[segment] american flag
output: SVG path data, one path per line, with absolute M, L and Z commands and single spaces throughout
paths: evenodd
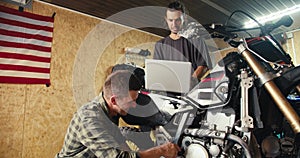
M 13 9 L 2 6 L 0 6 L 0 83 L 7 83 L 30 84 L 50 84 L 50 66 L 51 54 L 52 38 L 54 18 L 46 16 L 43 16 L 27 12 L 23 12 Z

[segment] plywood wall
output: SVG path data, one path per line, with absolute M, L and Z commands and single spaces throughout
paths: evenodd
M 289 53 L 292 58 L 294 64 L 296 65 L 300 65 L 300 30 L 296 31 L 294 31 L 289 33 L 291 36 L 292 37 L 288 39 L 286 44 L 285 45 L 285 50 Z
M 81 104 L 91 99 L 98 94 L 105 78 L 107 69 L 113 65 L 124 61 L 124 53 L 123 49 L 126 47 L 135 47 L 147 49 L 153 51 L 154 42 L 160 39 L 159 37 L 95 18 L 81 14 L 68 10 L 40 2 L 34 1 L 33 8 L 26 11 L 42 15 L 51 16 L 54 12 L 56 13 L 54 25 L 53 41 L 51 61 L 51 86 L 37 85 L 0 84 L 0 158 L 53 158 L 57 152 L 61 149 L 68 124 L 73 114 Z M 16 8 L 15 6 L 0 1 L 0 5 Z

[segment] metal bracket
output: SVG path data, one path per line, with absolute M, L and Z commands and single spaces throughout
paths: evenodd
M 242 44 L 241 44 L 237 47 L 239 54 L 243 53 L 246 49 L 246 47 Z
M 263 85 L 267 82 L 271 80 L 272 80 L 277 77 L 278 76 L 276 76 L 270 72 L 265 72 L 267 73 L 264 73 L 258 76 L 259 80 L 261 85 Z
M 241 78 L 241 84 L 240 82 L 241 90 L 241 114 L 240 112 L 241 126 L 235 128 L 239 131 L 248 132 L 249 130 L 249 128 L 253 128 L 253 119 L 250 115 L 249 117 L 249 104 L 248 106 L 249 98 L 248 94 L 249 88 L 251 88 L 253 85 L 253 77 L 249 77 L 248 74 L 248 72 L 244 70 L 242 70 L 240 78 Z

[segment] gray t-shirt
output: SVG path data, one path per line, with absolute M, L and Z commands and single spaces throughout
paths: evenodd
M 187 39 L 183 37 L 178 38 L 180 39 L 174 40 L 172 39 L 168 36 L 155 43 L 155 47 L 154 54 L 153 58 L 156 59 L 163 60 L 184 61 L 191 62 L 194 70 L 199 66 L 207 66 L 207 64 L 206 60 L 208 60 L 203 57 L 203 54 L 208 54 L 208 50 L 205 44 L 202 40 L 199 40 L 199 42 L 197 42 L 197 46 L 195 46 Z

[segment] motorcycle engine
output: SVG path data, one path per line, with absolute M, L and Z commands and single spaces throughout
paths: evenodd
M 182 156 L 189 158 L 203 157 L 204 158 L 215 157 L 222 154 L 222 150 L 224 150 L 225 137 L 226 133 L 231 133 L 232 129 L 234 125 L 235 117 L 235 113 L 233 109 L 229 108 L 228 109 L 222 108 L 217 109 L 208 109 L 205 114 L 205 118 L 198 123 L 199 127 L 189 126 L 193 123 L 189 120 L 197 120 L 196 116 L 200 114 L 194 114 L 186 112 L 181 113 L 177 113 L 173 121 L 170 122 L 171 124 L 161 127 L 156 130 L 156 138 L 158 145 L 166 143 L 168 141 L 176 141 L 181 146 L 182 150 Z
M 200 122 L 200 128 L 187 128 L 184 132 L 181 144 L 185 152 L 185 158 L 205 157 L 209 158 L 210 157 L 215 157 L 221 154 L 223 149 L 225 138 L 226 133 L 231 133 L 234 124 L 235 118 L 235 113 L 233 109 L 223 109 L 211 109 L 207 111 L 206 115 L 205 120 Z

